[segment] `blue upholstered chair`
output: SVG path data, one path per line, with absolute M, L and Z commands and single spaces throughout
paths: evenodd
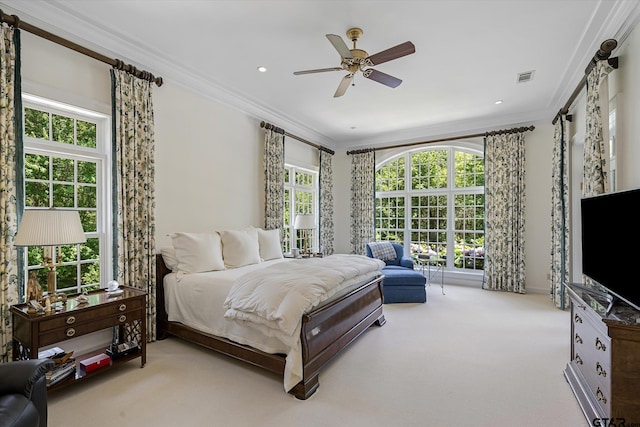
M 383 290 L 384 303 L 410 303 L 417 302 L 422 303 L 426 302 L 426 288 L 425 290 L 426 278 L 419 272 L 415 271 L 413 261 L 409 258 L 404 256 L 404 249 L 402 245 L 395 243 L 391 243 L 396 253 L 395 259 L 385 259 L 386 266 L 381 270 L 385 277 L 382 282 Z M 366 253 L 368 257 L 375 257 L 368 243 L 366 246 Z

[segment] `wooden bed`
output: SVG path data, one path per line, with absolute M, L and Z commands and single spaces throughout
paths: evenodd
M 319 386 L 318 376 L 320 369 L 372 325 L 382 326 L 385 322 L 382 306 L 382 276 L 380 275 L 332 302 L 303 316 L 301 332 L 303 375 L 303 379 L 289 392 L 299 399 L 305 400 L 311 396 Z M 279 354 L 270 354 L 224 338 L 202 332 L 177 322 L 169 322 L 165 306 L 164 277 L 171 272 L 166 266 L 161 255 L 156 255 L 157 278 L 156 299 L 157 321 L 157 339 L 163 339 L 171 335 L 238 359 L 280 375 L 284 375 L 285 355 Z

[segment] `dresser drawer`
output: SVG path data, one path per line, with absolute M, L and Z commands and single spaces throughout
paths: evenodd
M 76 309 L 69 313 L 62 312 L 51 318 L 39 322 L 39 330 L 42 335 L 57 329 L 63 329 L 84 323 L 97 321 L 102 318 L 111 317 L 119 314 L 142 309 L 144 304 L 144 299 L 130 299 L 125 301 L 115 303 L 90 309 Z
M 611 371 L 611 341 L 606 332 L 606 327 L 599 318 L 593 319 L 587 312 L 575 307 L 572 313 L 572 344 L 573 352 L 572 359 L 584 377 L 595 399 L 605 414 L 610 415 Z

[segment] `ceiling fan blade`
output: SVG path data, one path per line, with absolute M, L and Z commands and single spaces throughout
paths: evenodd
M 366 60 L 368 66 L 377 65 L 411 54 L 415 53 L 415 47 L 412 42 L 409 41 L 380 52 L 370 56 Z
M 343 78 L 336 91 L 334 95 L 334 97 L 339 97 L 343 95 L 344 95 L 350 84 L 353 77 L 353 74 L 348 74 Z
M 297 71 L 292 74 L 297 75 L 299 75 L 316 73 L 334 71 L 341 71 L 344 69 L 340 67 L 330 67 L 332 68 L 314 69 L 301 71 Z
M 393 88 L 399 86 L 402 82 L 402 80 L 382 72 L 372 69 L 368 69 L 363 71 L 363 77 L 370 79 L 387 86 Z
M 332 34 L 326 34 L 326 36 L 331 43 L 338 52 L 342 58 L 353 59 L 353 56 L 350 51 L 343 39 L 340 36 Z

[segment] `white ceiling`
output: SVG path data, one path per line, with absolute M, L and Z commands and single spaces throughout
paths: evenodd
M 551 120 L 577 86 L 591 57 L 606 38 L 623 38 L 638 21 L 640 0 L 478 0 L 374 1 L 288 0 L 219 1 L 167 0 L 1 0 L 5 13 L 16 12 L 23 21 L 163 77 L 166 83 L 184 85 L 225 104 L 272 123 L 296 135 L 333 148 L 348 148 L 382 145 L 466 134 Z M 343 98 L 332 97 L 345 71 L 295 76 L 293 71 L 340 66 L 340 57 L 324 35 L 328 33 L 338 34 L 352 47 L 345 34 L 350 27 L 360 27 L 365 31 L 357 47 L 373 54 L 406 41 L 413 41 L 417 52 L 373 68 L 404 80 L 395 90 L 358 76 Z M 528 83 L 517 83 L 517 73 L 534 70 L 534 79 Z M 267 73 L 256 72 L 260 65 L 268 67 Z

